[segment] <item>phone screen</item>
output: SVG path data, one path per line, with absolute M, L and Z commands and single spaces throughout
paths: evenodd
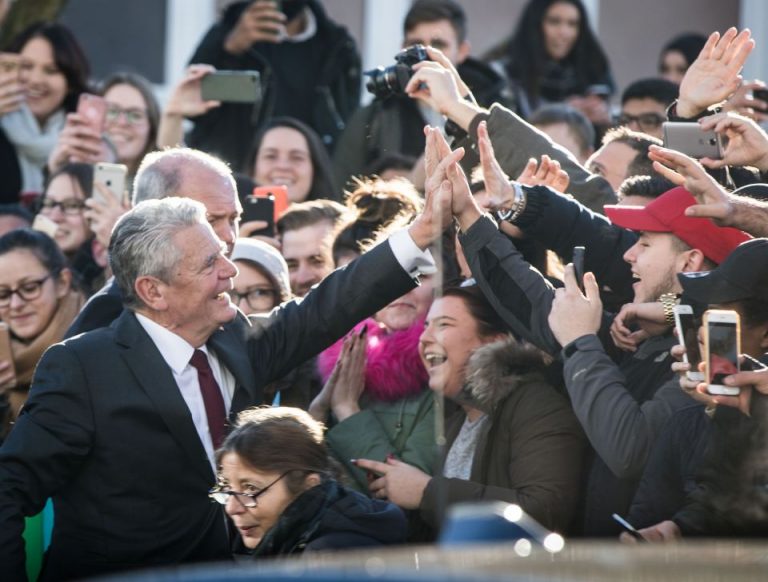
M 738 372 L 737 333 L 737 327 L 735 323 L 717 322 L 709 322 L 708 326 L 709 344 L 709 384 L 722 385 L 725 377 Z
M 692 314 L 680 313 L 678 315 L 681 324 L 682 340 L 686 350 L 686 358 L 691 366 L 691 370 L 697 370 L 698 366 L 702 359 L 698 337 L 698 332 L 700 325 L 700 319 Z

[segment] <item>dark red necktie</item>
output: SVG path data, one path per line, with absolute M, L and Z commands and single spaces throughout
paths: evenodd
M 226 416 L 225 407 L 220 389 L 215 379 L 206 354 L 202 351 L 196 349 L 190 361 L 191 366 L 197 369 L 200 388 L 206 412 L 210 435 L 213 443 L 214 449 L 218 449 L 224 440 Z

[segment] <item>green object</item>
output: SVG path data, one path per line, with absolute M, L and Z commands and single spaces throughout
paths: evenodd
M 23 536 L 25 542 L 27 563 L 26 564 L 27 574 L 28 580 L 37 580 L 41 568 L 44 549 L 43 532 L 43 514 L 42 512 L 32 517 L 25 518 L 25 528 Z

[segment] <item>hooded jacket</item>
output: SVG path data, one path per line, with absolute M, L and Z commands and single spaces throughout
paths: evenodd
M 458 502 L 498 500 L 517 504 L 545 527 L 565 532 L 575 514 L 579 498 L 585 439 L 579 424 L 568 403 L 545 379 L 545 363 L 543 354 L 532 346 L 510 340 L 486 345 L 476 350 L 470 359 L 467 369 L 467 382 L 462 395 L 474 407 L 486 412 L 491 420 L 483 428 L 474 457 L 469 481 L 438 476 L 432 478 L 425 490 L 420 507 L 421 516 L 432 526 L 439 525 L 443 499 L 446 507 Z M 446 420 L 446 454 L 455 440 L 466 417 L 462 409 Z
M 256 43 L 242 55 L 229 54 L 224 48 L 225 40 L 236 25 L 241 15 L 251 2 L 236 2 L 227 7 L 220 21 L 211 28 L 198 46 L 190 62 L 211 64 L 220 70 L 256 70 L 260 72 L 264 94 L 256 112 L 250 104 L 226 103 L 194 119 L 195 126 L 186 139 L 189 145 L 217 155 L 237 169 L 243 168 L 251 148 L 253 136 L 260 123 L 271 117 L 288 116 L 297 118 L 313 128 L 330 150 L 349 117 L 360 106 L 360 58 L 354 41 L 346 29 L 329 18 L 320 2 L 316 0 L 304 0 L 317 21 L 317 31 L 311 38 L 301 42 Z
M 404 513 L 392 503 L 371 499 L 359 493 L 347 489 L 334 480 L 330 479 L 304 492 L 286 508 L 273 528 L 269 530 L 253 553 L 253 557 L 261 557 L 296 554 L 305 552 L 404 543 L 406 534 L 406 523 Z

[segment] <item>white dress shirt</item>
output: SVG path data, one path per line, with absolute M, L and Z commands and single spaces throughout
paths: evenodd
M 210 434 L 206 411 L 199 383 L 197 370 L 190 363 L 195 348 L 181 337 L 141 314 L 136 313 L 137 319 L 149 336 L 172 371 L 173 377 L 190 412 L 194 424 L 212 467 L 216 473 L 213 443 Z M 199 349 L 206 354 L 215 379 L 221 391 L 226 413 L 228 416 L 236 383 L 231 373 L 222 365 L 214 352 L 202 345 Z

